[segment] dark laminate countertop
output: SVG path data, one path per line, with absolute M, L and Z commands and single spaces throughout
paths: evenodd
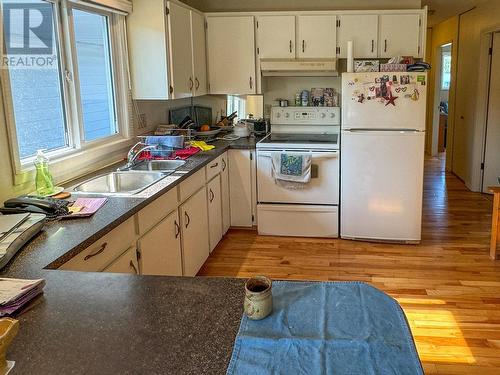
M 56 268 L 211 161 L 229 148 L 250 149 L 255 148 L 255 140 L 251 138 L 232 142 L 216 141 L 214 150 L 197 154 L 188 159 L 187 163 L 148 197 L 124 198 L 110 197 L 108 202 L 91 218 L 48 223 L 41 233 L 21 250 L 1 272 L 1 277 L 44 278 L 46 282 L 45 292 L 32 309 L 20 316 L 20 330 L 8 352 L 7 359 L 17 361 L 12 374 L 191 374 L 225 374 L 242 313 L 243 280 L 228 278 L 134 276 L 130 275 L 60 271 Z

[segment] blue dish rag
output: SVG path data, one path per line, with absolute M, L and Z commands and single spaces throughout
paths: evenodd
M 297 282 L 275 281 L 273 285 L 273 313 L 262 321 L 253 321 L 243 316 L 228 369 L 227 375 L 293 375 L 298 374 L 317 375 L 358 375 L 405 375 L 424 374 L 404 313 L 396 301 L 379 290 L 363 282 Z
M 170 155 L 174 148 L 180 149 L 184 148 L 184 136 L 145 136 L 145 143 L 148 145 L 157 145 L 159 149 L 150 151 L 153 158 L 165 158 Z

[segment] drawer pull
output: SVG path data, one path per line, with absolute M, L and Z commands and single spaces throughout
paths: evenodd
M 134 260 L 130 260 L 130 266 L 136 275 L 138 274 L 138 271 L 133 261 Z
M 84 257 L 84 261 L 86 261 L 90 259 L 95 256 L 99 255 L 100 254 L 105 250 L 107 246 L 107 242 L 106 242 L 101 245 L 101 246 L 96 252 L 89 254 L 88 255 Z
M 209 189 L 210 197 L 209 199 L 210 201 L 211 204 L 214 199 L 214 194 L 212 190 L 213 189 Z
M 210 168 L 215 168 L 220 164 L 218 162 L 210 166 Z
M 178 238 L 180 234 L 180 227 L 176 220 L 174 220 L 175 230 L 175 238 Z
M 186 218 L 186 222 L 185 226 L 187 229 L 190 223 L 190 218 L 187 212 L 184 212 L 185 218 Z

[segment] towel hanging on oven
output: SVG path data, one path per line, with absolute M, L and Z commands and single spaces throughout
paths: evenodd
M 275 182 L 285 188 L 294 190 L 303 189 L 305 184 L 309 183 L 311 178 L 311 165 L 312 159 L 311 155 L 294 153 L 272 153 L 272 174 Z

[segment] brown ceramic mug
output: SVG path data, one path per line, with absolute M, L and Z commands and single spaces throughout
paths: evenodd
M 273 304 L 272 299 L 272 281 L 268 278 L 264 276 L 256 276 L 247 280 L 245 284 L 245 293 L 244 310 L 246 315 L 253 320 L 261 320 L 268 316 L 272 311 Z

